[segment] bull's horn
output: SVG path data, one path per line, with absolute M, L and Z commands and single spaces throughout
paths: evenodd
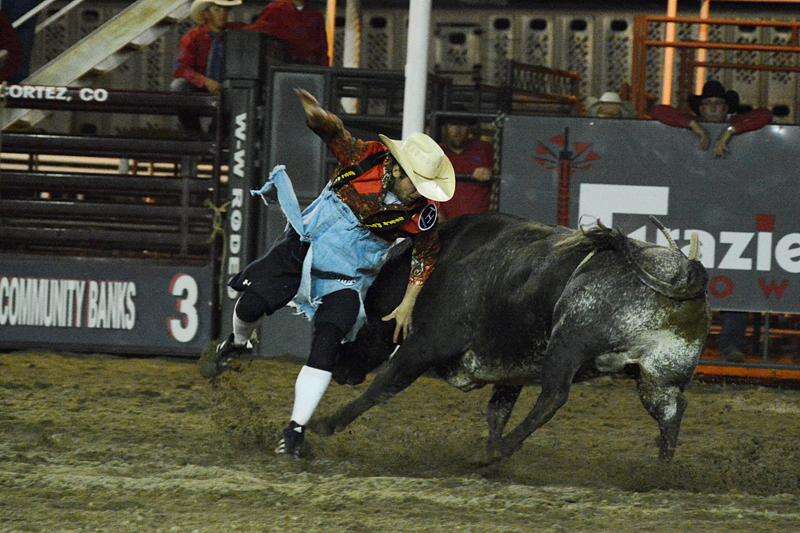
M 667 228 L 654 216 L 650 215 L 649 219 L 662 233 L 666 238 L 671 248 L 675 250 L 679 250 L 678 246 L 670 234 Z
M 688 258 L 691 261 L 697 261 L 699 258 L 699 241 L 697 233 L 693 232 L 690 237 L 690 250 Z

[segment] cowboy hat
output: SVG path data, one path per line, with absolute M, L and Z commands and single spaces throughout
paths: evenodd
M 587 100 L 587 116 L 596 118 L 599 107 L 604 104 L 612 104 L 619 105 L 621 109 L 621 113 L 620 118 L 631 118 L 636 115 L 630 103 L 622 100 L 618 93 L 610 91 L 607 91 L 602 94 L 599 99 L 591 98 Z
M 430 137 L 423 133 L 414 133 L 403 141 L 390 139 L 384 135 L 379 134 L 380 140 L 385 144 L 400 166 L 409 177 L 417 190 L 421 195 L 431 200 L 444 202 L 451 199 L 455 191 L 455 172 L 452 164 L 439 145 Z
M 690 107 L 695 114 L 700 115 L 699 107 L 703 99 L 710 98 L 717 98 L 724 99 L 728 107 L 728 113 L 737 113 L 739 102 L 739 96 L 737 92 L 732 90 L 726 90 L 722 84 L 716 80 L 708 80 L 704 85 L 700 95 L 690 94 L 687 99 Z
M 211 5 L 216 5 L 222 7 L 231 7 L 241 5 L 242 0 L 193 0 L 190 11 L 191 18 L 198 24 L 202 23 L 201 14 Z

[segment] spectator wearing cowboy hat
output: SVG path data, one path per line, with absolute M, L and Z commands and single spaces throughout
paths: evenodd
M 221 91 L 222 68 L 224 56 L 222 32 L 227 29 L 241 29 L 244 24 L 237 23 L 231 24 L 227 22 L 229 8 L 240 5 L 242 0 L 194 0 L 191 5 L 191 18 L 198 24 L 183 36 L 179 45 L 179 55 L 175 63 L 174 76 L 170 89 L 174 92 L 188 93 L 205 91 L 218 96 Z M 195 132 L 202 132 L 199 117 L 189 113 L 182 113 L 178 115 L 183 128 Z
M 322 108 L 315 98 L 306 91 L 297 90 L 309 126 L 326 144 L 340 165 L 320 195 L 302 213 L 290 181 L 283 167 L 276 167 L 261 190 L 252 192 L 266 198 L 276 196 L 289 223 L 284 234 L 263 257 L 250 264 L 229 282 L 229 286 L 242 293 L 235 306 L 232 333 L 212 355 L 201 360 L 201 373 L 211 379 L 230 368 L 234 359 L 248 350 L 247 341 L 261 319 L 290 303 L 314 322 L 310 356 L 297 377 L 291 417 L 275 452 L 298 457 L 303 443 L 305 428 L 329 384 L 342 340 L 353 340 L 366 319 L 363 302 L 367 290 L 377 275 L 389 249 L 398 238 L 410 238 L 413 242 L 411 265 L 406 291 L 400 304 L 383 321 L 395 320 L 394 343 L 407 336 L 416 299 L 435 266 L 439 251 L 437 203 L 449 200 L 455 192 L 455 175 L 453 166 L 438 144 L 424 133 L 414 133 L 401 142 L 379 134 L 380 142 L 355 139 L 344 127 L 341 119 Z
M 457 178 L 455 193 L 452 199 L 441 204 L 440 211 L 443 220 L 469 214 L 479 214 L 489 211 L 491 191 L 494 151 L 491 143 L 472 137 L 472 130 L 477 123 L 476 117 L 465 115 L 447 115 L 443 121 L 441 146 L 445 154 L 453 164 Z M 466 112 L 464 106 L 453 106 L 451 111 Z
M 618 93 L 609 91 L 603 93 L 599 99 L 591 99 L 595 101 L 588 102 L 587 109 L 587 116 L 597 118 L 633 118 L 635 113 L 630 103 L 622 100 Z
M 245 27 L 244 30 L 264 33 L 286 44 L 289 63 L 328 66 L 328 53 L 324 17 L 319 11 L 308 8 L 306 0 L 273 0 L 265 8 L 255 22 Z
M 760 129 L 772 121 L 772 114 L 767 108 L 760 108 L 745 113 L 737 114 L 739 106 L 739 94 L 732 90 L 726 90 L 720 82 L 715 80 L 707 80 L 700 95 L 693 94 L 688 97 L 688 104 L 694 115 L 689 114 L 665 105 L 656 105 L 650 113 L 653 118 L 667 125 L 675 127 L 688 128 L 697 136 L 700 142 L 699 146 L 701 150 L 706 150 L 710 145 L 710 138 L 708 132 L 698 121 L 718 123 L 728 121 L 730 126 L 726 128 L 715 144 L 714 157 L 723 157 L 727 151 L 727 146 L 733 136 Z

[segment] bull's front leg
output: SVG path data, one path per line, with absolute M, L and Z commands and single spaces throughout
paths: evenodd
M 509 419 L 516 402 L 522 389 L 522 385 L 511 385 L 495 384 L 493 394 L 488 404 L 486 417 L 489 428 L 489 434 L 487 446 L 487 451 L 491 452 L 497 448 L 502 438 L 503 431 Z
M 359 416 L 375 405 L 387 401 L 392 397 L 406 388 L 433 365 L 420 351 L 415 349 L 412 335 L 401 347 L 385 368 L 378 374 L 365 392 L 359 397 L 349 403 L 328 417 L 310 421 L 309 427 L 312 431 L 324 435 L 330 435 L 345 428 Z

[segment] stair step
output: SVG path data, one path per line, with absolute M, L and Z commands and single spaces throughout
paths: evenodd
M 170 24 L 177 22 L 181 16 L 189 13 L 191 0 L 138 0 L 27 78 L 24 83 L 32 85 L 63 86 L 75 85 L 80 78 L 93 72 L 106 73 L 122 64 L 130 56 L 131 50 L 146 46 L 162 35 L 168 29 Z M 10 125 L 22 119 L 29 124 L 34 124 L 46 116 L 43 112 L 21 109 L 5 109 L 0 116 L 0 128 L 4 129 Z
M 91 72 L 99 74 L 106 74 L 114 70 L 126 61 L 131 55 L 133 51 L 127 50 L 121 50 L 109 56 L 93 67 Z
M 166 20 L 171 23 L 179 23 L 188 18 L 190 15 L 191 8 L 189 3 L 186 3 L 173 11 L 167 15 Z
M 160 24 L 147 29 L 129 43 L 129 46 L 139 49 L 145 48 L 148 46 L 167 32 L 170 26 L 165 24 Z

